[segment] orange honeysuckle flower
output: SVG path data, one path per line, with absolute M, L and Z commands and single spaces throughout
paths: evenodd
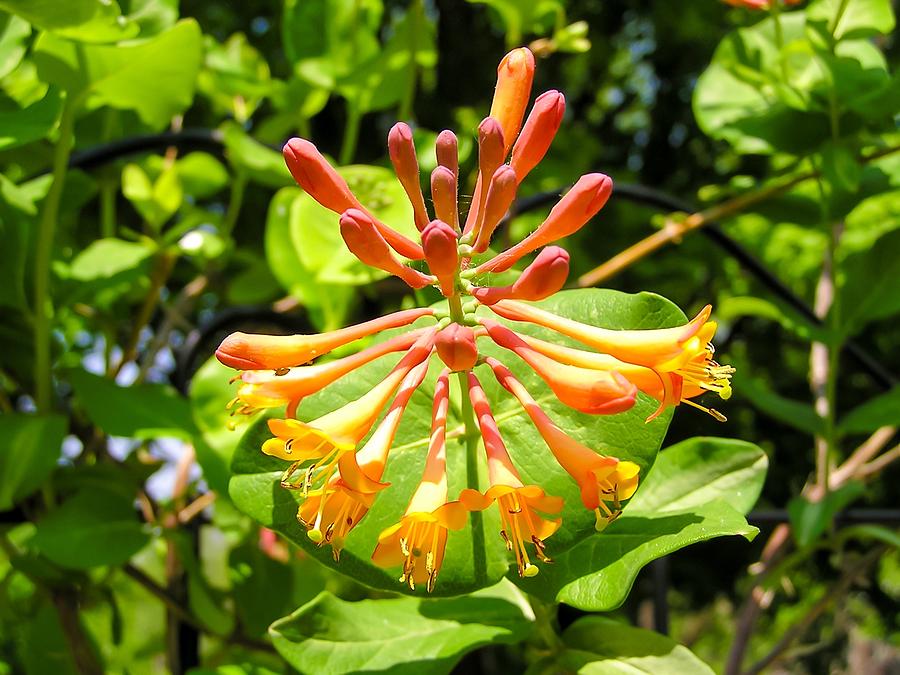
M 482 253 L 487 250 L 494 231 L 510 207 L 516 195 L 518 182 L 515 170 L 508 165 L 502 164 L 493 174 L 488 185 L 480 216 L 480 223 L 477 227 L 477 236 L 473 244 L 473 250 L 477 253 Z
M 434 329 L 422 328 L 395 337 L 343 358 L 320 364 L 301 366 L 289 369 L 284 375 L 270 370 L 246 370 L 239 376 L 244 383 L 238 390 L 236 399 L 242 406 L 237 412 L 248 413 L 264 408 L 277 407 L 283 405 L 288 405 L 287 417 L 292 417 L 302 399 L 318 391 L 361 366 L 389 353 L 407 350 L 426 332 Z
M 292 138 L 284 146 L 283 155 L 289 170 L 299 186 L 324 207 L 338 214 L 352 208 L 360 209 L 373 218 L 377 228 L 389 245 L 401 255 L 410 259 L 419 260 L 424 257 L 420 246 L 395 230 L 374 218 L 353 194 L 346 182 L 318 151 L 314 144 L 302 138 Z
M 433 171 L 431 175 L 431 195 L 437 220 L 448 224 L 456 234 L 459 230 L 458 197 L 458 179 L 453 170 L 440 164 Z M 428 252 L 426 248 L 423 234 L 423 248 L 426 254 L 426 261 L 428 258 Z M 437 274 L 430 262 L 429 267 L 433 273 Z M 457 240 L 454 236 L 454 254 L 456 248 Z M 458 265 L 454 264 L 454 271 Z
M 560 401 L 575 409 L 588 414 L 613 414 L 630 409 L 636 401 L 637 388 L 616 371 L 597 371 L 563 364 L 552 359 L 531 348 L 519 335 L 495 321 L 488 319 L 480 319 L 481 324 L 495 343 L 514 352 L 534 369 L 537 374 L 547 383 Z
M 428 592 L 432 591 L 443 560 L 449 530 L 458 530 L 465 526 L 467 511 L 460 501 L 448 502 L 448 486 L 446 470 L 446 426 L 449 403 L 449 371 L 445 369 L 440 375 L 435 388 L 432 418 L 432 431 L 422 479 L 400 521 L 382 531 L 372 557 L 373 561 L 382 568 L 402 565 L 401 582 L 406 583 L 412 591 L 417 584 L 425 584 Z
M 498 67 L 497 83 L 489 115 L 500 123 L 505 141 L 505 150 L 504 155 L 508 153 L 519 133 L 531 91 L 535 67 L 534 57 L 529 49 L 522 47 L 511 51 L 502 59 Z
M 318 545 L 329 542 L 337 561 L 349 530 L 358 523 L 372 505 L 378 493 L 389 485 L 380 482 L 400 420 L 412 395 L 421 383 L 428 369 L 428 362 L 424 361 L 409 371 L 403 379 L 396 396 L 382 421 L 365 445 L 356 453 L 342 453 L 337 461 L 338 466 L 327 464 L 321 467 L 313 466 L 308 468 L 301 487 L 304 491 L 304 500 L 298 511 L 298 519 L 307 529 L 307 536 Z M 321 482 L 321 487 L 312 485 Z
M 725 418 L 714 409 L 708 409 L 688 400 L 698 393 L 694 387 L 716 393 L 726 401 L 731 395 L 730 379 L 734 371 L 732 367 L 720 364 L 713 360 L 714 348 L 711 341 L 716 329 L 716 323 L 708 320 L 712 306 L 705 306 L 694 319 L 679 327 L 647 330 L 611 330 L 585 324 L 553 314 L 534 306 L 515 301 L 502 300 L 490 306 L 492 311 L 505 318 L 518 321 L 526 321 L 550 328 L 625 362 L 649 368 L 660 374 L 671 373 L 680 376 L 687 385 L 687 396 L 682 392 L 678 400 L 705 411 L 721 421 Z M 671 378 L 661 380 L 662 386 L 672 388 Z M 673 388 L 665 397 L 670 400 L 676 395 Z
M 422 335 L 388 375 L 363 396 L 310 422 L 303 422 L 292 419 L 272 419 L 267 422 L 275 437 L 266 441 L 262 447 L 264 453 L 287 460 L 294 460 L 294 470 L 303 462 L 314 459 L 325 460 L 325 466 L 335 465 L 342 454 L 354 450 L 356 446 L 368 433 L 401 382 L 411 370 L 429 357 L 433 348 L 435 330 L 431 329 Z
M 387 243 L 378 230 L 373 219 L 359 209 L 349 209 L 340 216 L 340 231 L 347 248 L 364 264 L 386 271 L 400 278 L 414 289 L 420 289 L 433 284 L 434 277 L 424 274 L 401 263 L 391 251 Z
M 570 256 L 565 250 L 557 246 L 549 246 L 544 248 L 513 284 L 505 287 L 473 287 L 470 292 L 480 303 L 488 305 L 493 304 L 503 299 L 511 299 L 535 301 L 547 298 L 562 289 L 568 277 Z
M 525 543 L 533 544 L 536 557 L 543 562 L 551 562 L 545 553 L 544 540 L 556 532 L 561 524 L 561 519 L 546 519 L 539 514 L 556 514 L 563 508 L 562 498 L 546 495 L 542 488 L 536 485 L 524 485 L 509 456 L 483 389 L 475 374 L 469 371 L 469 394 L 482 437 L 487 457 L 490 488 L 483 494 L 473 489 L 464 489 L 458 498 L 470 512 L 483 510 L 496 502 L 499 510 L 502 524 L 501 535 L 508 549 L 514 552 L 519 576 L 532 577 L 538 574 L 538 568 L 531 563 Z
M 517 398 L 557 460 L 579 485 L 582 501 L 585 507 L 596 512 L 596 529 L 601 530 L 621 513 L 621 502 L 631 497 L 637 489 L 639 468 L 637 464 L 597 453 L 569 436 L 554 423 L 507 367 L 491 356 L 484 360 L 492 369 L 499 383 Z M 612 508 L 606 503 L 611 502 Z
M 442 294 L 448 297 L 455 293 L 455 280 L 459 265 L 457 233 L 455 229 L 442 220 L 433 220 L 425 228 L 422 233 L 422 240 L 427 262 L 431 271 L 438 279 Z
M 517 261 L 530 252 L 574 233 L 587 223 L 605 204 L 612 192 L 612 180 L 604 174 L 592 173 L 581 177 L 576 183 L 551 210 L 549 215 L 537 229 L 524 239 L 510 248 L 478 266 L 475 270 L 475 275 L 490 272 L 503 272 L 511 268 Z
M 477 239 L 479 229 L 484 218 L 484 203 L 489 187 L 491 179 L 496 171 L 502 166 L 505 158 L 505 145 L 502 126 L 494 117 L 486 117 L 478 127 L 479 170 L 471 205 L 462 234 L 472 233 L 472 238 Z
M 478 357 L 475 332 L 470 327 L 452 323 L 439 332 L 435 339 L 435 345 L 438 355 L 451 371 L 455 372 L 471 370 L 476 364 Z
M 727 4 L 737 7 L 742 7 L 753 10 L 766 10 L 771 8 L 771 0 L 722 0 Z M 780 2 L 784 5 L 787 6 L 799 4 L 803 0 L 775 0 L 776 2 Z
M 454 176 L 458 176 L 458 140 L 455 134 L 449 130 L 443 130 L 437 137 L 435 145 L 435 152 L 437 164 L 450 170 Z
M 397 312 L 345 328 L 324 333 L 308 335 L 262 335 L 237 332 L 230 335 L 221 343 L 216 352 L 217 359 L 226 366 L 241 370 L 281 370 L 305 364 L 318 357 L 346 344 L 388 329 L 406 326 L 425 316 L 434 316 L 433 308 L 415 308 Z

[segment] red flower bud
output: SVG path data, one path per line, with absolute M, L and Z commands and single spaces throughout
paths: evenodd
M 283 154 L 287 167 L 299 186 L 321 205 L 337 213 L 341 213 L 350 208 L 362 208 L 345 181 L 320 153 L 313 143 L 301 138 L 291 138 L 283 148 Z
M 557 246 L 550 246 L 543 249 L 531 264 L 523 272 L 514 284 L 504 287 L 473 288 L 472 295 L 482 303 L 490 305 L 504 299 L 535 301 L 549 297 L 560 290 L 568 277 L 570 256 L 565 250 Z
M 494 231 L 510 207 L 515 197 L 518 183 L 516 173 L 510 166 L 501 165 L 492 176 L 484 204 L 481 225 L 478 230 L 478 236 L 473 248 L 475 252 L 481 253 L 487 250 Z
M 434 206 L 436 218 L 449 224 L 458 230 L 457 180 L 456 176 L 448 167 L 438 165 L 432 173 L 431 178 L 431 195 Z
M 442 361 L 453 371 L 469 371 L 475 366 L 478 356 L 475 334 L 472 328 L 453 323 L 441 331 L 435 338 L 437 352 Z
M 458 141 L 456 136 L 451 130 L 444 130 L 437 136 L 435 147 L 435 151 L 437 162 L 440 166 L 444 166 L 452 171 L 454 175 L 458 175 Z
M 349 250 L 365 264 L 384 270 L 399 277 L 412 287 L 418 289 L 432 284 L 431 278 L 401 263 L 391 252 L 386 242 L 377 229 L 374 220 L 359 209 L 349 209 L 340 217 L 340 226 L 341 234 Z
M 513 148 L 510 165 L 515 169 L 519 182 L 539 163 L 546 153 L 561 123 L 565 110 L 565 98 L 559 91 L 551 90 L 538 97 Z
M 521 257 L 536 249 L 572 234 L 582 227 L 604 206 L 612 191 L 612 180 L 604 174 L 592 173 L 581 177 L 576 183 L 553 208 L 543 223 L 527 237 L 514 246 L 482 264 L 477 269 L 477 273 L 492 272 L 502 272 L 511 268 Z
M 422 233 L 422 241 L 427 263 L 432 274 L 436 276 L 440 284 L 442 293 L 446 296 L 452 295 L 454 288 L 454 279 L 458 267 L 457 236 L 457 231 L 446 223 L 440 220 L 434 220 L 426 226 Z
M 479 171 L 471 205 L 464 229 L 465 234 L 478 227 L 483 215 L 483 205 L 491 178 L 504 161 L 505 157 L 504 134 L 500 123 L 492 117 L 487 117 L 481 123 L 478 128 L 479 162 Z
M 419 180 L 419 170 L 413 138 L 412 131 L 408 125 L 402 122 L 397 122 L 391 129 L 388 136 L 388 144 L 389 154 L 397 176 L 407 195 L 413 207 L 415 225 L 420 232 L 429 220 Z

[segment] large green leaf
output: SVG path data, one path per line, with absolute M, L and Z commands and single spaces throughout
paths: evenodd
M 137 36 L 139 27 L 122 16 L 119 4 L 114 0 L 66 0 L 62 2 L 55 0 L 0 0 L 0 9 L 19 15 L 30 23 L 41 29 L 54 32 L 63 37 L 88 42 L 112 42 Z
M 7 414 L 0 417 L 0 511 L 9 509 L 19 500 L 37 489 L 52 472 L 61 454 L 61 446 L 66 430 L 66 419 L 60 416 L 39 416 L 20 414 Z
M 85 371 L 74 370 L 69 373 L 69 379 L 80 402 L 84 407 L 92 421 L 105 432 L 111 435 L 146 439 L 158 437 L 175 436 L 190 439 L 198 432 L 192 417 L 189 403 L 171 387 L 159 384 L 141 384 L 128 387 L 121 387 L 111 380 Z
M 275 647 L 284 658 L 301 672 L 329 675 L 369 672 L 389 672 L 401 675 L 448 673 L 465 653 L 485 644 L 518 642 L 526 636 L 531 626 L 531 610 L 514 588 L 502 584 L 464 597 L 448 599 L 430 599 L 408 598 L 346 602 L 326 592 L 271 626 L 270 633 Z
M 589 616 L 578 620 L 563 632 L 563 640 L 567 648 L 559 657 L 557 663 L 566 672 L 576 672 L 583 675 L 637 675 L 643 673 L 650 675 L 713 675 L 712 669 L 689 650 L 668 637 L 655 632 L 629 626 L 605 617 Z
M 824 34 L 832 34 L 836 40 L 859 38 L 866 38 L 881 34 L 887 35 L 894 29 L 895 21 L 890 0 L 853 0 L 849 2 L 842 0 L 817 0 L 809 5 L 807 13 L 809 23 Z
M 54 562 L 66 568 L 84 569 L 101 565 L 117 565 L 126 561 L 149 541 L 150 535 L 138 519 L 132 498 L 116 492 L 93 488 L 80 491 L 38 522 L 32 543 L 41 553 Z
M 188 19 L 180 21 L 170 29 L 148 40 L 115 46 L 78 44 L 45 32 L 36 41 L 33 55 L 41 79 L 64 89 L 91 108 L 104 106 L 135 111 L 146 124 L 159 128 L 165 126 L 175 114 L 180 113 L 191 104 L 202 57 L 201 33 L 196 21 Z
M 310 551 L 318 560 L 370 586 L 403 592 L 395 570 L 383 570 L 372 565 L 370 556 L 379 532 L 398 520 L 421 476 L 430 430 L 432 388 L 438 368 L 435 363 L 425 384 L 415 393 L 401 424 L 384 479 L 392 483 L 349 537 L 339 564 L 333 561 L 330 551 L 314 548 L 296 519 L 298 494 L 281 488 L 277 482 L 287 463 L 260 453 L 260 445 L 270 435 L 263 421 L 249 428 L 235 452 L 229 491 L 234 503 L 244 512 Z M 637 462 L 645 474 L 653 462 L 672 414 L 668 412 L 648 424 L 645 419 L 657 408 L 656 402 L 642 395 L 634 410 L 614 416 L 592 416 L 580 414 L 559 403 L 533 371 L 511 355 L 483 341 L 479 348 L 505 361 L 562 428 L 597 451 Z M 503 391 L 485 366 L 476 370 L 492 403 L 501 430 L 524 482 L 541 484 L 548 493 L 564 497 L 563 527 L 547 541 L 547 553 L 554 558 L 595 532 L 593 513 L 583 508 L 576 485 L 556 463 L 516 401 Z M 472 520 L 476 524 L 450 536 L 444 563 L 435 590 L 435 594 L 459 594 L 494 583 L 510 570 L 511 563 L 499 534 L 499 520 L 493 509 Z M 562 292 L 541 304 L 557 313 L 611 328 L 646 328 L 679 325 L 685 316 L 664 298 L 651 294 L 628 295 L 606 289 Z M 382 379 L 396 359 L 385 359 L 362 368 L 302 403 L 298 417 L 308 420 L 361 395 Z M 455 405 L 449 419 L 448 468 L 451 497 L 466 486 L 466 450 Z M 523 588 L 544 587 L 540 576 L 522 581 Z M 521 330 L 552 338 L 549 331 L 522 325 Z M 607 542 L 606 532 L 591 540 Z
M 758 530 L 748 525 L 743 515 L 753 506 L 762 487 L 767 467 L 767 456 L 755 445 L 738 440 L 711 438 L 694 438 L 678 444 L 660 453 L 653 469 L 619 519 L 600 534 L 589 538 L 548 566 L 528 589 L 533 593 L 549 600 L 557 600 L 590 611 L 606 611 L 616 608 L 625 600 L 640 569 L 649 562 L 691 544 L 720 536 L 741 535 L 751 540 Z M 524 589 L 528 581 L 519 583 Z
M 17 67 L 26 53 L 26 42 L 32 32 L 28 22 L 14 15 L 1 15 L 0 20 L 0 78 L 4 77 Z
M 59 91 L 56 87 L 50 87 L 41 99 L 23 108 L 10 110 L 0 110 L 0 150 L 5 150 L 32 142 L 44 138 L 55 127 L 62 108 L 62 101 Z

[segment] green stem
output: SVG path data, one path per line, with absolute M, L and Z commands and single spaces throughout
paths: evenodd
M 347 100 L 347 115 L 339 161 L 341 165 L 347 165 L 351 163 L 355 155 L 359 135 L 361 119 L 361 114 L 358 107 L 354 101 Z
M 232 233 L 240 213 L 247 181 L 246 175 L 242 173 L 238 173 L 233 179 L 231 184 L 229 202 L 225 216 L 222 222 L 222 233 L 228 235 Z
M 774 25 L 774 38 L 778 53 L 777 57 L 779 62 L 779 66 L 784 84 L 789 85 L 789 77 L 783 52 L 784 42 L 784 38 L 783 29 L 781 21 L 781 11 L 780 0 L 772 0 L 770 3 L 770 10 Z
M 464 436 L 466 443 L 466 467 L 468 488 L 480 491 L 479 468 L 478 456 L 480 433 L 469 394 L 468 381 L 468 372 L 461 371 L 456 373 L 460 389 L 461 415 L 464 427 Z M 479 583 L 487 579 L 487 565 L 483 516 L 480 511 L 472 511 L 470 515 L 472 530 L 472 553 L 474 574 Z M 450 317 L 454 322 L 463 324 L 464 314 L 460 297 L 458 293 L 448 298 Z
M 73 140 L 75 102 L 67 96 L 61 115 L 58 140 L 54 151 L 52 167 L 52 181 L 43 205 L 37 233 L 34 275 L 34 353 L 35 402 L 39 412 L 48 412 L 52 405 L 51 346 L 50 342 L 53 307 L 49 291 L 51 259 L 64 183 Z
M 548 603 L 534 596 L 529 594 L 528 599 L 535 616 L 535 629 L 537 637 L 543 642 L 546 649 L 552 655 L 558 654 L 565 650 L 565 646 L 558 632 L 557 617 L 557 606 L 553 603 Z

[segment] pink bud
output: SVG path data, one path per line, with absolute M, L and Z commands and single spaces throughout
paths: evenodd
M 581 177 L 578 181 L 553 208 L 545 221 L 530 235 L 514 246 L 482 264 L 477 269 L 477 273 L 494 272 L 503 272 L 510 268 L 522 257 L 533 250 L 574 233 L 590 220 L 605 204 L 611 194 L 613 186 L 612 181 L 608 176 L 598 173 L 593 173 Z
M 565 250 L 557 246 L 548 246 L 541 251 L 535 259 L 522 273 L 515 283 L 510 286 L 477 288 L 472 290 L 472 295 L 483 304 L 491 305 L 503 299 L 511 299 L 533 301 L 541 300 L 550 296 L 559 291 L 564 285 L 568 276 L 570 256 Z
M 388 144 L 389 154 L 397 176 L 407 195 L 413 207 L 415 224 L 418 230 L 422 230 L 429 221 L 419 181 L 419 171 L 412 131 L 408 125 L 402 122 L 397 122 L 391 129 L 388 136 Z
M 565 110 L 565 97 L 557 91 L 551 90 L 538 97 L 513 148 L 510 164 L 515 170 L 520 182 L 543 158 L 560 126 Z
M 349 250 L 365 264 L 384 270 L 399 277 L 412 287 L 418 289 L 429 285 L 433 282 L 430 277 L 404 265 L 392 254 L 386 242 L 377 229 L 374 220 L 359 209 L 349 209 L 340 217 L 340 228 L 341 234 Z
M 452 171 L 454 175 L 458 175 L 458 143 L 456 135 L 451 130 L 443 130 L 436 139 L 435 150 L 437 162 L 440 166 L 444 166 Z
M 291 138 L 283 148 L 283 155 L 288 169 L 301 188 L 323 206 L 337 213 L 341 213 L 350 208 L 362 208 L 359 202 L 350 190 L 346 182 L 328 162 L 311 142 L 300 138 Z
M 458 229 L 457 180 L 456 176 L 448 167 L 438 165 L 432 173 L 431 178 L 431 194 L 436 218 L 452 225 L 454 229 Z
M 442 361 L 454 372 L 471 370 L 477 362 L 478 354 L 474 331 L 469 327 L 453 323 L 444 328 L 436 337 L 435 342 L 437 352 Z
M 455 274 L 458 268 L 457 231 L 446 223 L 440 220 L 434 220 L 426 226 L 422 233 L 422 241 L 426 259 L 431 273 L 437 277 L 443 294 L 448 297 L 453 294 Z
M 515 197 L 518 183 L 516 173 L 509 165 L 501 165 L 494 174 L 491 180 L 484 203 L 482 220 L 477 239 L 473 247 L 475 252 L 481 253 L 487 250 L 494 231 L 510 207 Z

